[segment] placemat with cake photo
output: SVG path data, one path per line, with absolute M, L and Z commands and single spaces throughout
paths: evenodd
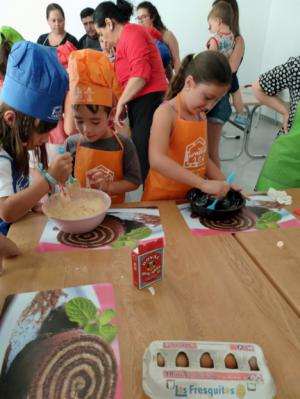
M 300 221 L 293 215 L 286 210 L 283 205 L 273 200 L 267 195 L 252 195 L 247 199 L 245 207 L 238 213 L 230 218 L 218 219 L 209 219 L 192 212 L 191 205 L 187 203 L 178 205 L 178 208 L 185 221 L 193 234 L 200 236 L 206 236 L 226 234 L 231 233 L 261 231 L 259 230 L 271 229 L 300 227 Z
M 123 399 L 119 349 L 117 334 L 113 288 L 111 284 L 98 284 L 39 292 L 21 293 L 7 297 L 0 318 L 0 364 L 1 368 L 0 383 L 0 399 L 72 399 L 76 398 L 87 399 Z
M 81 234 L 72 234 L 61 231 L 54 225 L 53 221 L 49 220 L 46 225 L 36 249 L 39 252 L 74 251 L 113 249 L 127 246 L 131 248 L 135 248 L 141 243 L 164 237 L 163 227 L 161 223 L 159 209 L 155 207 L 150 208 L 120 208 L 110 209 L 102 223 L 95 229 L 89 232 Z

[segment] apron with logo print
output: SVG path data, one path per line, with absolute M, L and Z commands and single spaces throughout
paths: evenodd
M 175 161 L 183 167 L 198 175 L 203 178 L 205 177 L 208 157 L 207 146 L 207 120 L 193 121 L 181 119 L 180 98 L 178 94 L 177 99 L 177 104 L 178 114 L 175 125 L 170 137 L 168 157 Z M 174 199 L 185 199 L 187 192 L 192 188 L 185 184 L 164 176 L 150 168 L 145 184 L 142 200 L 146 201 Z
M 123 179 L 123 156 L 124 148 L 122 143 L 116 133 L 114 136 L 120 146 L 120 151 L 99 150 L 81 146 L 81 139 L 78 141 L 75 160 L 75 167 L 74 174 L 76 178 L 80 183 L 81 187 L 91 187 L 87 174 L 91 170 L 96 168 L 103 173 L 103 175 L 107 181 L 119 181 Z M 110 194 L 113 203 L 119 203 L 124 202 L 125 196 L 125 192 L 120 194 Z

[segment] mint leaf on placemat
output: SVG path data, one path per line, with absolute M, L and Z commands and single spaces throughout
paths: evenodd
M 128 233 L 127 235 L 128 239 L 142 239 L 146 238 L 152 234 L 152 230 L 150 228 L 146 227 L 141 227 L 136 229 L 135 229 Z
M 274 229 L 279 227 L 280 226 L 276 223 L 282 219 L 282 215 L 275 211 L 267 211 L 269 212 L 265 212 L 256 222 L 256 228 L 260 230 L 269 228 Z
M 90 323 L 88 322 L 95 320 L 96 316 L 97 309 L 93 302 L 86 298 L 82 297 L 78 297 L 71 300 L 65 305 L 65 309 L 68 317 L 71 321 L 78 322 L 79 326 L 84 327 Z
M 152 235 L 152 231 L 150 228 L 146 227 L 141 227 L 131 230 L 130 232 L 119 237 L 120 238 L 110 245 L 114 248 L 119 248 L 124 246 L 128 246 L 134 249 L 138 246 L 138 241 L 146 238 Z
M 108 309 L 104 311 L 99 315 L 99 312 L 97 315 L 97 309 L 93 302 L 86 298 L 81 297 L 74 298 L 65 304 L 65 309 L 66 313 L 70 321 L 76 322 L 84 331 L 87 334 L 99 336 L 109 343 L 112 343 L 116 336 L 117 332 L 117 327 L 109 323 L 115 315 L 115 311 L 112 309 Z
M 115 311 L 112 309 L 106 309 L 101 315 L 97 317 L 97 319 L 100 324 L 100 325 L 104 325 L 109 323 L 115 315 Z
M 115 338 L 117 334 L 117 327 L 111 324 L 106 324 L 102 326 L 100 326 L 99 331 L 99 335 L 106 341 L 111 344 Z
M 84 327 L 84 331 L 86 334 L 93 335 L 99 335 L 99 325 L 96 323 L 92 323 L 90 324 L 89 324 Z

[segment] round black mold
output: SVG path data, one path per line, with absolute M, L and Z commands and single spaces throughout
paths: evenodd
M 237 214 L 245 207 L 246 201 L 245 197 L 239 192 L 232 189 L 229 190 L 226 196 L 218 201 L 214 210 L 207 208 L 212 204 L 214 200 L 209 194 L 202 192 L 200 189 L 194 188 L 188 192 L 187 197 L 191 204 L 192 212 L 193 212 L 204 218 L 217 220 L 218 219 L 229 219 Z

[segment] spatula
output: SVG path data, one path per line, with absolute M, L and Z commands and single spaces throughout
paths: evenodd
M 227 178 L 226 181 L 229 184 L 231 184 L 233 181 L 235 177 L 235 172 L 231 172 Z M 214 210 L 215 210 L 216 204 L 217 204 L 219 200 L 217 197 L 212 203 L 212 204 L 207 207 L 207 209 Z

